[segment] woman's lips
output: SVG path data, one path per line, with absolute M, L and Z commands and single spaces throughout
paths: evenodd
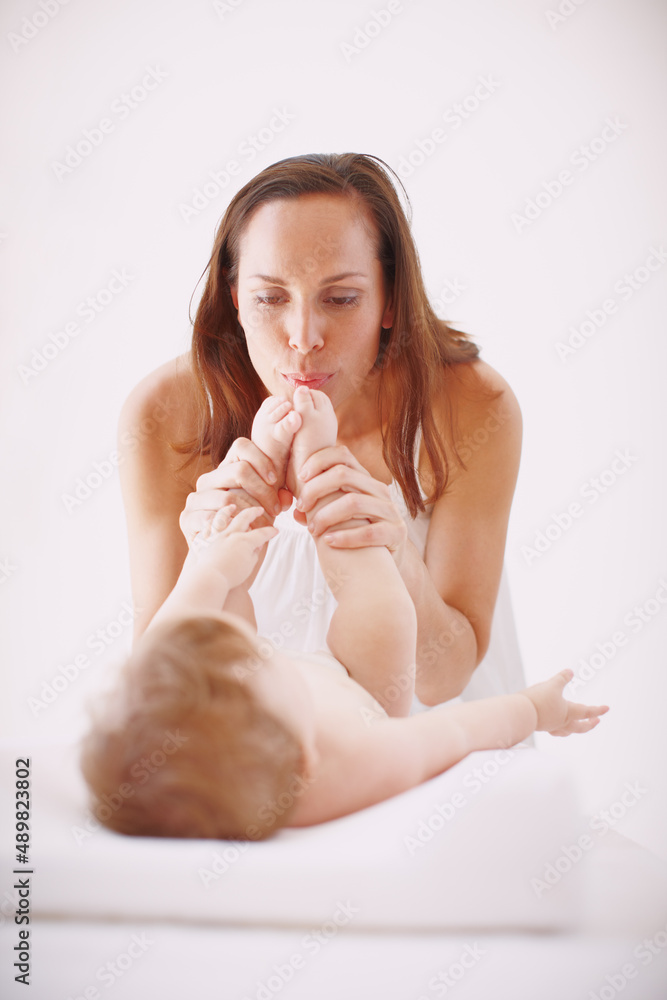
M 298 373 L 281 373 L 282 377 L 293 387 L 304 386 L 311 389 L 319 389 L 331 379 L 334 373 L 329 374 L 323 373 L 312 373 L 302 375 Z

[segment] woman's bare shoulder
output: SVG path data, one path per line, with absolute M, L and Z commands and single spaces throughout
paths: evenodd
M 198 388 L 189 352 L 166 362 L 143 377 L 130 392 L 124 401 L 121 413 L 121 422 L 133 425 L 150 422 L 160 426 L 164 437 L 175 439 L 191 437 L 196 431 Z
M 122 406 L 118 422 L 119 451 L 125 457 L 134 459 L 126 464 L 140 475 L 150 474 L 152 482 L 166 484 L 172 489 L 182 492 L 188 492 L 193 489 L 198 476 L 212 469 L 209 457 L 191 454 L 191 460 L 186 462 L 187 450 L 175 446 L 184 446 L 194 441 L 199 433 L 198 405 L 198 388 L 189 355 L 185 354 L 170 360 L 144 376 L 129 393 Z
M 507 380 L 493 367 L 481 359 L 458 365 L 448 371 L 446 377 L 446 392 L 439 398 L 446 399 L 458 433 L 470 433 L 490 419 L 496 417 L 505 425 L 518 429 L 521 425 L 521 412 L 517 398 Z

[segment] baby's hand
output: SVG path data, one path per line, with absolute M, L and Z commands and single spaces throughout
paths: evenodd
M 537 730 L 547 731 L 556 736 L 566 736 L 571 734 L 588 732 L 599 723 L 599 717 L 609 711 L 609 706 L 589 706 L 567 701 L 563 696 L 563 688 L 574 677 L 573 670 L 565 669 L 547 681 L 534 685 L 520 692 L 530 698 L 537 712 L 538 717 Z
M 265 512 L 261 506 L 248 507 L 235 514 L 236 504 L 228 504 L 218 510 L 213 518 L 194 537 L 190 545 L 189 559 L 199 566 L 212 566 L 220 571 L 227 580 L 230 590 L 240 585 L 249 577 L 257 562 L 262 547 L 278 533 L 278 529 L 271 525 L 255 528 L 250 527 L 253 521 Z

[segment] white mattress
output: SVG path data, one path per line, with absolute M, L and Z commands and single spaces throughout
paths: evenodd
M 340 1000 L 496 1000 L 591 1000 L 590 990 L 596 997 L 627 961 L 634 963 L 637 976 L 620 992 L 619 1000 L 665 1000 L 667 993 L 666 954 L 646 965 L 633 954 L 638 942 L 633 938 L 516 932 L 373 932 L 355 933 L 345 928 L 316 947 L 318 930 L 219 927 L 162 923 L 102 923 L 87 921 L 39 921 L 33 926 L 34 954 L 32 982 L 29 988 L 14 983 L 8 958 L 14 936 L 0 928 L 0 996 L 5 1000 L 108 1000 Z M 134 941 L 135 959 L 129 964 L 124 958 Z M 455 985 L 445 993 L 447 975 Z M 146 947 L 141 953 L 136 938 Z M 467 956 L 468 969 L 460 962 Z
M 529 747 L 472 754 L 446 773 L 406 793 L 348 817 L 307 829 L 283 830 L 267 842 L 244 844 L 225 842 L 123 837 L 100 828 L 87 812 L 85 792 L 72 746 L 34 746 L 31 751 L 24 743 L 19 747 L 5 746 L 0 754 L 2 774 L 2 816 L 10 816 L 14 757 L 32 756 L 32 812 L 33 914 L 40 919 L 166 921 L 235 925 L 309 926 L 325 924 L 346 908 L 345 931 L 517 929 L 573 931 L 577 929 L 636 934 L 667 924 L 667 881 L 664 864 L 645 850 L 610 831 L 574 864 L 563 854 L 590 825 L 579 809 L 572 776 L 566 765 Z M 11 836 L 4 834 L 0 852 L 4 879 L 15 866 Z M 533 879 L 544 881 L 549 864 L 554 866 L 555 884 L 540 890 Z

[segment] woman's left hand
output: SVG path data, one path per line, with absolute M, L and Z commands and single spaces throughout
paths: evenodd
M 400 569 L 407 541 L 407 526 L 399 510 L 392 500 L 388 485 L 372 478 L 346 446 L 340 445 L 322 449 L 309 457 L 301 470 L 300 479 L 305 473 L 300 499 L 301 512 L 295 511 L 295 519 L 302 524 L 306 523 L 305 513 L 312 509 L 321 499 L 340 490 L 346 494 L 321 507 L 313 517 L 311 522 L 313 538 L 325 536 L 328 530 L 352 518 L 366 518 L 370 523 L 333 532 L 328 542 L 332 547 L 353 548 L 372 546 L 386 546 Z

